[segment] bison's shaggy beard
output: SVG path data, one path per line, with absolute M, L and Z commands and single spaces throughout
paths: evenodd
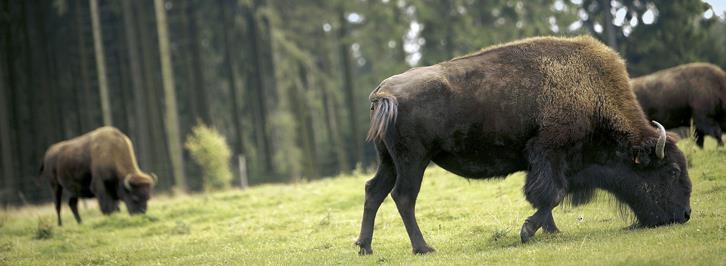
M 620 200 L 611 193 L 593 188 L 582 188 L 567 194 L 565 198 L 564 202 L 561 206 L 564 208 L 572 208 L 589 203 L 599 198 L 607 197 L 609 205 L 615 209 L 622 220 L 631 225 L 627 228 L 635 228 L 640 227 L 640 222 L 631 207 L 625 202 Z

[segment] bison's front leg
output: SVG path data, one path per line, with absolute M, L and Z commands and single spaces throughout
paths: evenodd
M 427 244 L 422 235 L 415 216 L 415 206 L 418 193 L 419 193 L 424 171 L 429 161 L 427 160 L 419 161 L 396 161 L 396 165 L 397 179 L 391 195 L 396 204 L 397 208 L 402 219 L 411 242 L 414 254 L 423 254 L 436 251 Z
M 94 180 L 92 186 L 92 191 L 96 197 L 101 211 L 105 215 L 109 215 L 119 210 L 119 204 L 117 200 L 112 197 L 109 193 L 109 191 L 104 183 L 99 179 L 98 181 Z
M 565 195 L 567 182 L 564 176 L 563 171 L 565 167 L 565 162 L 561 155 L 564 153 L 555 149 L 547 149 L 534 147 L 529 149 L 530 153 L 529 157 L 530 167 L 526 180 L 524 190 L 526 198 L 537 210 L 535 214 L 526 219 L 521 229 L 520 234 L 522 243 L 527 243 L 540 227 L 549 233 L 555 233 L 560 231 L 555 224 L 552 214 L 552 209 L 560 203 Z
M 541 208 L 536 211 L 535 214 L 527 218 L 521 229 L 520 234 L 521 239 L 522 243 L 528 242 L 534 235 L 539 228 L 543 228 L 544 231 L 548 233 L 555 233 L 559 232 L 559 230 L 554 223 L 554 220 L 551 212 L 551 208 Z
M 372 253 L 371 245 L 374 228 L 375 219 L 377 211 L 381 204 L 391 191 L 395 182 L 395 167 L 391 157 L 382 142 L 377 142 L 376 147 L 378 152 L 379 162 L 378 169 L 375 176 L 365 184 L 365 199 L 363 216 L 361 226 L 360 234 L 355 244 L 360 246 L 359 255 L 367 255 Z
M 546 220 L 542 225 L 542 229 L 547 233 L 553 234 L 561 232 L 560 231 L 556 225 L 551 211 L 550 211 L 548 216 L 547 216 Z
M 104 215 L 109 215 L 115 212 L 119 211 L 119 204 L 118 200 L 113 199 L 110 195 L 103 194 L 99 194 L 98 196 L 97 194 L 98 201 L 101 211 Z

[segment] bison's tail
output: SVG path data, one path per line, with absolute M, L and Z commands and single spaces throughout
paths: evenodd
M 372 100 L 371 115 L 371 123 L 366 140 L 369 141 L 375 141 L 382 140 L 389 125 L 395 123 L 398 112 L 398 100 L 393 96 L 383 96 Z
M 35 177 L 34 182 L 36 186 L 37 187 L 41 186 L 43 174 L 45 169 L 45 160 L 43 160 L 40 165 L 38 175 Z

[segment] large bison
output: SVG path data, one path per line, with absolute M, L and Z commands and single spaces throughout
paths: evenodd
M 550 233 L 558 232 L 551 210 L 568 196 L 574 206 L 588 202 L 596 189 L 604 189 L 631 208 L 637 219 L 635 226 L 651 227 L 674 223 L 685 223 L 690 217 L 690 203 L 691 185 L 684 155 L 660 125 L 651 126 L 640 108 L 628 83 L 628 75 L 623 61 L 615 52 L 591 37 L 562 38 L 540 37 L 501 45 L 435 65 L 412 69 L 384 80 L 371 94 L 371 126 L 367 137 L 375 143 L 380 163 L 375 176 L 365 184 L 365 201 L 360 234 L 356 243 L 360 248 L 360 254 L 370 254 L 376 213 L 383 200 L 390 193 L 395 203 L 416 254 L 435 251 L 424 240 L 415 216 L 415 206 L 425 168 L 432 161 L 444 169 L 467 178 L 485 178 L 503 176 L 518 171 L 528 171 L 523 193 L 537 211 L 525 220 L 520 232 L 521 242 L 527 242 L 539 228 Z
M 726 73 L 717 66 L 705 63 L 694 63 L 677 66 L 631 80 L 631 85 L 643 110 L 648 117 L 660 122 L 667 128 L 673 128 L 691 125 L 691 118 L 695 127 L 695 136 L 697 145 L 702 148 L 705 136 L 709 135 L 717 139 L 718 146 L 723 146 L 722 135 L 722 129 L 726 128 Z
M 58 225 L 62 225 L 60 213 L 63 190 L 70 195 L 68 204 L 77 222 L 82 223 L 77 207 L 78 199 L 97 197 L 102 214 L 109 214 L 119 210 L 118 201 L 123 200 L 130 214 L 145 213 L 152 188 L 156 181 L 156 177 L 142 172 L 138 166 L 130 139 L 115 127 L 102 127 L 78 137 L 52 145 L 46 152 L 41 169 L 41 177 L 49 180 L 54 194 Z

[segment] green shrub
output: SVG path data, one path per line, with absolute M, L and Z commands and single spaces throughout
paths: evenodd
M 190 233 L 191 232 L 191 228 L 189 224 L 181 220 L 177 220 L 175 225 L 171 230 L 171 234 L 180 235 L 185 235 Z
M 232 174 L 229 163 L 231 154 L 230 148 L 227 144 L 225 139 L 216 129 L 210 128 L 203 124 L 199 124 L 192 129 L 192 133 L 188 136 L 184 147 L 190 152 L 192 158 L 203 170 L 203 188 L 208 191 L 224 189 L 230 186 L 232 179 Z
M 53 234 L 53 222 L 51 219 L 43 218 L 39 218 L 37 226 L 36 234 L 35 235 L 35 239 L 39 239 L 39 240 L 52 238 Z

